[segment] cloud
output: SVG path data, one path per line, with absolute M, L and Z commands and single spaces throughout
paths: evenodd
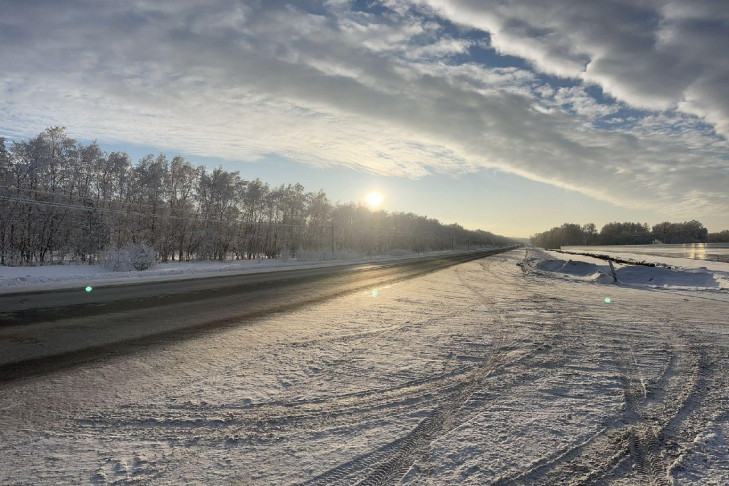
M 729 57 L 725 48 L 729 43 L 729 5 L 724 2 L 681 0 L 660 0 L 635 2 L 599 0 L 589 2 L 554 0 L 535 3 L 527 0 L 505 1 L 458 0 L 422 0 L 438 13 L 457 23 L 477 28 L 489 33 L 494 47 L 503 53 L 525 58 L 542 72 L 562 77 L 579 79 L 599 85 L 605 92 L 635 107 L 658 110 L 677 108 L 685 112 L 704 118 L 725 136 L 729 135 L 729 99 L 726 95 L 729 76 Z
M 638 4 L 607 2 L 492 3 L 460 1 L 416 3 L 394 0 L 372 11 L 355 10 L 350 2 L 212 2 L 187 0 L 170 4 L 143 1 L 111 2 L 31 2 L 8 10 L 1 20 L 0 129 L 10 135 L 31 135 L 52 124 L 65 125 L 74 136 L 140 144 L 207 156 L 251 160 L 273 153 L 312 165 L 345 165 L 380 174 L 420 177 L 430 173 L 464 174 L 486 166 L 574 190 L 602 200 L 681 214 L 689 206 L 716 213 L 727 210 L 727 143 L 711 130 L 724 134 L 727 126 L 726 57 L 713 43 L 726 32 L 700 27 L 721 15 L 710 2 L 684 15 L 685 3 Z M 456 29 L 442 19 L 481 30 Z M 498 55 L 497 51 L 529 61 L 520 63 Z M 593 86 L 601 86 L 604 97 L 591 92 Z M 690 32 L 691 46 L 681 44 Z M 698 54 L 711 51 L 714 60 Z

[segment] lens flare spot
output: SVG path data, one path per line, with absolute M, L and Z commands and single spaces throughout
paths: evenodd
M 374 290 L 371 292 L 371 296 L 373 297 L 377 297 L 379 294 L 378 290 Z
M 605 303 L 610 303 L 613 301 L 609 298 L 607 296 L 604 300 Z
M 90 286 L 87 286 L 85 289 L 86 292 L 90 292 L 94 289 Z

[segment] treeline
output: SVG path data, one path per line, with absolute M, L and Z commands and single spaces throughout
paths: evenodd
M 95 143 L 84 145 L 68 137 L 62 128 L 48 128 L 33 139 L 8 144 L 0 137 L 0 265 L 31 264 L 72 260 L 94 262 L 106 250 L 137 243 L 149 245 L 157 251 L 160 260 L 277 258 L 296 255 L 301 249 L 358 252 L 369 254 L 381 254 L 396 249 L 419 251 L 508 244 L 510 240 L 488 232 L 467 230 L 457 224 L 445 225 L 436 220 L 410 213 L 391 213 L 375 211 L 354 203 L 332 203 L 323 192 L 307 192 L 300 183 L 272 187 L 259 180 L 243 180 L 239 173 L 193 165 L 180 156 L 169 159 L 164 155 L 149 155 L 133 164 L 128 154 L 120 152 L 106 153 Z
M 719 232 L 713 233 L 709 233 L 708 238 L 708 243 L 729 243 L 729 230 L 724 230 Z
M 533 245 L 545 248 L 559 248 L 563 246 L 602 245 L 629 245 L 659 243 L 673 244 L 728 241 L 729 231 L 709 234 L 707 229 L 698 221 L 693 220 L 681 223 L 675 223 L 665 222 L 649 227 L 647 223 L 617 222 L 608 223 L 598 232 L 595 224 L 591 223 L 582 225 L 567 223 L 544 232 L 533 235 L 530 240 Z

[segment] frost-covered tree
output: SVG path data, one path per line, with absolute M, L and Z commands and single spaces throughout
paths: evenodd
M 352 203 L 331 203 L 324 192 L 310 193 L 300 184 L 286 184 L 273 188 L 258 179 L 244 180 L 238 172 L 194 166 L 181 157 L 174 157 L 171 162 L 164 154 L 144 156 L 134 164 L 128 154 L 120 152 L 105 153 L 96 142 L 84 145 L 67 136 L 63 128 L 51 127 L 33 138 L 8 144 L 0 138 L 0 263 L 5 264 L 34 264 L 71 259 L 94 262 L 103 254 L 136 245 L 151 248 L 158 259 L 278 258 L 294 256 L 301 250 L 353 251 L 370 254 L 399 250 L 421 251 L 508 243 L 507 239 L 482 231 L 470 231 L 458 225 L 445 225 L 436 220 L 410 213 L 388 213 Z
M 653 226 L 652 231 L 652 235 L 659 241 L 663 243 L 696 243 L 708 241 L 708 230 L 704 228 L 703 224 L 695 220 L 679 223 L 663 222 Z

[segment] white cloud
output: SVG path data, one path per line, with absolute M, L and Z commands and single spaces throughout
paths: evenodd
M 598 84 L 607 93 L 635 107 L 660 110 L 675 108 L 703 117 L 725 136 L 729 135 L 729 99 L 726 95 L 729 76 L 729 56 L 725 47 L 729 44 L 729 4 L 722 2 L 684 0 L 664 1 L 617 2 L 610 0 L 579 2 L 552 0 L 537 3 L 526 0 L 508 1 L 454 0 L 422 0 L 442 15 L 458 23 L 478 28 L 491 33 L 493 46 L 504 53 L 525 58 L 542 72 Z
M 571 108 L 578 115 L 592 121 L 596 119 L 617 113 L 621 108 L 615 104 L 610 104 L 598 103 L 593 97 L 589 96 L 583 87 L 578 86 L 567 88 L 559 88 L 553 95 L 554 104 L 558 106 Z
M 677 59 L 689 62 L 689 48 L 678 49 L 672 33 L 690 30 L 677 11 L 683 4 L 671 3 L 670 15 L 646 2 L 641 9 L 624 4 L 621 11 L 603 2 L 583 2 L 557 9 L 562 3 L 500 3 L 428 1 L 430 6 L 454 21 L 490 31 L 493 46 L 507 54 L 522 56 L 543 71 L 575 78 L 577 87 L 554 86 L 526 67 L 492 67 L 469 58 L 470 49 L 487 47 L 486 41 L 460 35 L 402 1 L 392 0 L 396 12 L 385 16 L 351 11 L 349 2 L 297 2 L 295 8 L 278 2 L 188 2 L 169 8 L 156 2 L 94 3 L 52 2 L 15 8 L 0 21 L 0 62 L 5 68 L 0 77 L 0 126 L 6 133 L 32 135 L 52 124 L 65 125 L 75 136 L 130 142 L 227 159 L 255 159 L 271 152 L 313 165 L 348 165 L 383 174 L 419 177 L 429 173 L 464 173 L 488 166 L 578 191 L 602 200 L 678 213 L 687 204 L 712 212 L 727 211 L 725 188 L 729 182 L 726 143 L 687 113 L 696 114 L 723 131 L 727 120 L 725 87 L 718 87 L 722 58 L 709 70 L 710 61 L 694 60 L 695 71 L 683 72 L 673 63 Z M 578 79 L 597 84 L 627 104 L 656 108 L 676 106 L 685 112 L 620 115 L 626 105 L 593 99 Z M 595 127 L 596 120 L 615 115 L 623 119 L 610 130 Z M 698 31 L 692 31 L 707 47 L 712 40 Z

